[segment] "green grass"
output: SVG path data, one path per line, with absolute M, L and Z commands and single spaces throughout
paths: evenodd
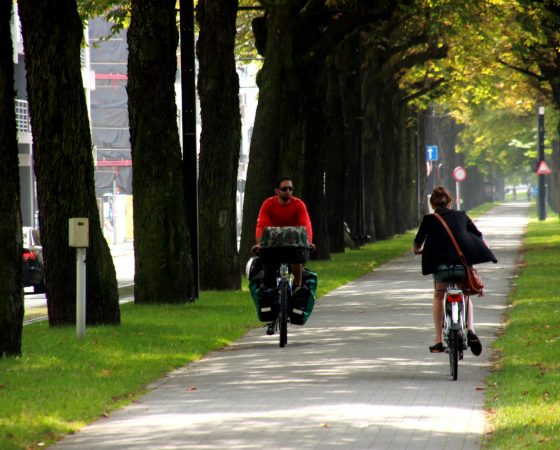
M 489 202 L 467 211 L 467 215 L 468 214 L 470 218 L 476 218 L 484 214 L 500 204 L 499 202 L 492 202 L 494 203 Z
M 78 340 L 74 327 L 50 328 L 46 322 L 32 324 L 23 328 L 23 356 L 19 359 L 0 359 L 0 446 L 1 450 L 40 448 L 53 443 L 65 434 L 75 432 L 86 424 L 130 402 L 145 392 L 145 387 L 173 369 L 199 359 L 210 351 L 219 349 L 238 339 L 251 328 L 260 326 L 246 284 L 241 292 L 221 291 L 202 292 L 199 300 L 192 304 L 168 306 L 154 306 L 127 304 L 121 306 L 121 325 L 117 327 L 88 327 L 85 340 Z M 368 272 L 409 250 L 413 237 L 413 231 L 390 240 L 369 244 L 358 250 L 349 250 L 343 254 L 334 254 L 331 261 L 309 261 L 307 265 L 319 273 L 318 297 Z
M 496 342 L 494 372 L 489 379 L 486 406 L 492 419 L 492 432 L 484 446 L 488 449 L 556 449 L 560 448 L 560 292 L 559 288 L 560 268 L 560 223 L 557 218 L 549 218 L 545 221 L 539 221 L 533 217 L 528 226 L 522 263 L 514 289 L 509 299 L 511 305 L 504 330 Z
M 246 292 L 208 292 L 201 295 L 200 301 L 193 304 L 168 306 L 122 305 L 122 324 L 118 327 L 88 327 L 86 339 L 77 340 L 74 327 L 49 328 L 46 322 L 24 326 L 23 343 L 23 357 L 16 359 L 0 360 L 0 449 L 37 448 L 42 443 L 51 443 L 63 434 L 75 431 L 87 423 L 129 402 L 143 392 L 143 387 L 172 369 L 198 359 L 210 351 L 223 347 L 241 336 L 252 326 L 256 325 L 254 307 L 248 301 Z

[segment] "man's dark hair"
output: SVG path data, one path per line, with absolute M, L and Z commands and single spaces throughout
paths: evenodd
M 279 188 L 281 183 L 284 181 L 291 181 L 293 180 L 289 177 L 287 176 L 282 176 L 277 179 L 275 183 L 275 188 Z

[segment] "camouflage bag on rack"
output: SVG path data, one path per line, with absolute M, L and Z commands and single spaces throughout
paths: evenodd
M 307 233 L 307 229 L 303 226 L 290 226 L 286 227 L 264 227 L 260 243 L 261 248 L 294 246 L 299 247 L 309 247 L 309 241 Z
M 264 262 L 287 263 L 295 264 L 307 262 L 309 255 L 309 241 L 306 228 L 302 226 L 293 226 L 291 227 L 265 227 L 261 238 L 260 245 L 259 255 Z

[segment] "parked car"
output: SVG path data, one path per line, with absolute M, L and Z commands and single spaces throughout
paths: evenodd
M 23 243 L 23 247 L 32 250 L 36 251 L 42 258 L 42 245 L 40 237 L 40 233 L 39 229 L 31 227 L 22 227 Z
M 32 286 L 34 289 L 34 293 L 41 293 L 45 291 L 44 278 L 44 268 L 43 263 L 42 248 L 39 231 L 38 229 L 30 227 L 23 227 L 22 231 L 23 235 L 22 267 L 23 271 L 22 275 L 23 283 L 23 287 L 28 287 Z

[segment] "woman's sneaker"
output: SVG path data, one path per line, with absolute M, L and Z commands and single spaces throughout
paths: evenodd
M 479 356 L 481 354 L 482 350 L 482 345 L 479 339 L 473 331 L 469 330 L 467 332 L 467 342 L 472 352 L 475 356 Z

